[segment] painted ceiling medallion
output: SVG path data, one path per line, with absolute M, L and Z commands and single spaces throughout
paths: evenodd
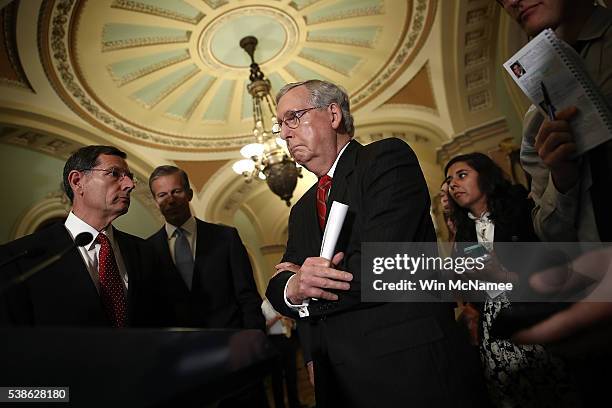
M 260 40 L 256 57 L 272 83 L 273 93 L 286 83 L 315 78 L 341 83 L 348 91 L 356 109 L 366 104 L 391 81 L 404 71 L 421 47 L 431 28 L 437 0 L 218 0 L 198 1 L 174 0 L 45 0 L 39 23 L 40 49 L 45 70 L 56 91 L 70 108 L 91 124 L 124 140 L 170 150 L 235 150 L 251 139 L 252 103 L 246 88 L 249 62 L 237 43 L 245 35 L 256 35 Z
M 260 66 L 270 62 L 282 55 L 295 49 L 299 34 L 298 25 L 290 15 L 281 10 L 269 7 L 251 6 L 232 10 L 222 15 L 205 28 L 200 36 L 198 49 L 201 57 L 205 64 L 214 70 L 234 69 L 243 77 L 250 64 L 249 58 L 241 48 L 232 45 L 238 44 L 241 38 L 250 35 L 257 37 L 259 41 L 256 60 L 261 61 Z

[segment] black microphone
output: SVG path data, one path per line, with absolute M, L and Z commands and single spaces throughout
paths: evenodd
M 75 237 L 74 242 L 56 254 L 50 257 L 21 274 L 20 274 L 12 279 L 6 284 L 0 287 L 0 295 L 13 286 L 22 283 L 37 273 L 58 261 L 67 253 L 75 248 L 84 246 L 90 243 L 93 239 L 93 235 L 88 232 L 82 232 Z
M 0 264 L 0 269 L 1 269 L 23 258 L 33 258 L 41 256 L 45 252 L 43 248 L 37 247 L 27 249 L 21 252 L 10 257 L 1 263 Z

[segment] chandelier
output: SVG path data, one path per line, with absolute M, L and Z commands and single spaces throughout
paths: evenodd
M 274 99 L 270 95 L 271 85 L 254 59 L 254 52 L 258 42 L 257 38 L 253 36 L 248 36 L 241 39 L 240 46 L 247 52 L 251 59 L 249 83 L 247 89 L 253 100 L 253 116 L 254 122 L 253 135 L 256 142 L 245 145 L 240 151 L 244 159 L 234 163 L 233 168 L 235 172 L 244 176 L 247 183 L 257 180 L 265 180 L 270 190 L 286 202 L 287 206 L 291 205 L 290 201 L 298 179 L 301 175 L 301 169 L 290 156 L 287 150 L 285 141 L 279 137 L 280 127 L 276 118 L 276 107 Z

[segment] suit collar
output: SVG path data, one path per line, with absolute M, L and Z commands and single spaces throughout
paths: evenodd
M 196 221 L 195 217 L 191 216 L 188 220 L 183 223 L 180 227 L 186 231 L 190 234 L 195 234 L 196 230 Z M 175 232 L 179 227 L 173 225 L 166 222 L 165 225 L 165 231 L 167 235 L 167 238 L 172 237 Z
M 330 195 L 327 201 L 328 205 L 328 209 L 331 208 L 331 203 L 335 201 L 345 202 L 347 186 L 347 178 L 351 175 L 355 168 L 358 150 L 362 145 L 358 142 L 354 140 L 351 140 L 346 147 L 345 150 L 339 159 L 334 174 Z
M 85 246 L 87 250 L 91 250 L 91 249 L 95 244 L 95 240 L 99 232 L 93 227 L 88 224 L 77 216 L 71 211 L 70 212 L 64 224 L 65 227 L 73 240 L 77 236 L 82 233 L 88 233 L 92 234 L 93 239 L 89 244 Z M 108 237 L 113 243 L 112 232 Z
M 340 159 L 347 148 L 351 141 L 349 140 L 342 148 L 339 153 L 330 169 L 327 173 L 329 177 L 333 178 L 335 173 L 335 170 Z

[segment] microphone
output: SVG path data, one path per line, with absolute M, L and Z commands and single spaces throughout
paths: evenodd
M 13 286 L 22 283 L 37 273 L 58 261 L 67 253 L 75 248 L 84 246 L 90 243 L 93 239 L 93 235 L 88 232 L 82 232 L 76 236 L 73 243 L 63 249 L 59 252 L 40 263 L 34 266 L 25 272 L 14 277 L 6 284 L 0 287 L 0 295 Z M 22 252 L 28 252 L 27 250 Z
M 45 252 L 43 248 L 37 247 L 27 249 L 21 252 L 10 257 L 1 263 L 0 264 L 0 269 L 4 268 L 4 267 L 13 263 L 23 258 L 33 258 L 41 256 Z

